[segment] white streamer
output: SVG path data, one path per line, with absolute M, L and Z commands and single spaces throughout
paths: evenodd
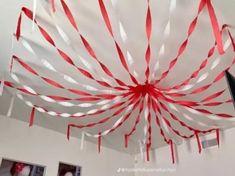
M 82 132 L 81 137 L 81 141 L 80 150 L 83 150 L 84 146 L 85 134 L 86 133 Z
M 33 0 L 33 14 L 32 27 L 32 31 L 36 30 L 35 29 L 35 22 L 36 14 L 37 4 L 37 0 Z
M 158 59 L 155 64 L 153 72 L 151 76 L 151 79 L 154 80 L 156 76 L 156 72 L 158 71 L 159 65 L 159 59 L 163 54 L 164 56 L 165 50 L 165 44 L 166 40 L 170 35 L 171 22 L 170 22 L 172 14 L 176 7 L 176 0 L 170 0 L 169 11 L 168 20 L 164 29 L 163 34 L 163 42 L 161 46 L 157 57 Z
M 112 5 L 115 9 L 117 5 L 117 0 L 111 0 Z
M 192 84 L 189 84 L 185 86 L 180 89 L 172 89 L 169 91 L 167 92 L 172 93 L 178 92 L 191 90 L 193 88 L 199 83 L 206 79 L 209 75 L 209 72 L 208 72 L 206 73 L 205 73 L 198 78 L 196 79 L 196 83 Z M 217 57 L 213 62 L 210 68 L 210 72 L 211 71 L 219 66 L 220 60 L 221 62 L 221 57 Z M 229 47 L 231 44 L 231 40 L 229 39 L 227 39 L 224 46 L 225 46 L 224 48 L 225 52 Z
M 5 82 L 4 75 L 5 74 L 3 74 L 0 86 L 0 96 L 2 96 Z
M 12 112 L 15 99 L 15 94 L 13 95 L 12 96 L 10 103 L 9 108 L 6 116 L 9 117 L 11 116 Z
M 101 107 L 102 108 L 97 109 L 93 109 L 88 111 L 84 113 L 78 112 L 73 114 L 65 113 L 61 113 L 63 114 L 59 113 L 59 114 L 56 112 L 52 111 L 48 111 L 48 112 L 43 109 L 44 108 L 39 107 L 35 107 L 36 110 L 40 112 L 50 114 L 48 115 L 55 116 L 64 117 L 66 118 L 71 116 L 76 117 L 80 117 L 86 115 L 90 115 L 100 110 L 100 109 L 103 110 L 107 110 L 110 106 L 111 108 L 112 103 L 117 103 L 121 101 L 123 99 L 119 97 L 117 97 L 112 100 L 111 100 L 109 104 L 106 104 Z M 24 103 L 30 107 L 34 107 L 33 103 L 27 100 L 25 100 L 22 94 L 16 93 L 18 94 L 16 94 L 18 98 L 24 102 Z M 43 97 L 43 98 L 50 102 L 50 101 L 54 101 L 48 97 L 44 96 Z
M 199 77 L 196 83 L 198 83 L 206 79 L 209 75 L 209 73 L 207 72 L 205 73 Z
M 86 132 L 86 136 L 87 135 L 91 137 L 98 138 L 100 136 L 104 136 L 110 133 L 110 131 L 111 131 L 116 128 L 123 119 L 124 119 L 125 115 L 131 111 L 134 105 L 132 104 L 128 106 L 125 110 L 123 114 L 114 124 L 110 129 L 103 131 L 100 135 L 98 134 L 93 134 Z
M 65 42 L 67 45 L 71 45 L 71 42 L 69 38 L 63 30 L 56 24 L 55 25 L 57 30 L 61 37 Z
M 24 46 L 26 50 L 27 50 L 35 56 L 36 56 L 35 52 L 34 51 L 30 45 L 26 40 L 22 39 L 21 41 L 23 46 Z
M 45 59 L 39 59 L 44 66 L 50 70 L 59 74 L 67 81 L 71 83 L 76 84 L 90 91 L 93 91 L 107 93 L 117 93 L 117 91 L 115 90 L 104 90 L 106 89 L 100 90 L 98 89 L 88 85 L 80 83 L 69 76 L 65 74 L 61 73 L 52 66 L 52 64 L 50 64 L 50 62 Z M 85 65 L 89 70 L 90 71 L 96 73 L 96 75 L 99 75 L 96 69 L 95 69 L 84 59 L 80 56 L 79 57 L 78 61 L 80 61 L 82 65 Z M 22 44 L 25 48 L 27 50 L 31 53 L 35 55 L 37 57 L 36 53 L 35 52 L 30 45 L 25 37 L 23 38 L 25 39 L 21 38 Z M 104 77 L 100 76 L 103 80 L 107 81 Z M 112 85 L 110 82 L 108 83 Z
M 219 58 L 218 56 L 213 62 L 211 66 L 210 70 L 212 70 L 216 67 L 217 67 L 221 60 L 220 56 Z
M 142 140 L 137 141 L 139 142 L 140 154 L 142 161 L 144 161 L 144 154 L 143 149 L 144 147 L 141 141 Z
M 127 35 L 121 22 L 119 20 L 119 29 L 121 37 L 124 43 L 126 43 L 127 37 Z
M 127 51 L 127 60 L 131 67 L 133 65 L 134 61 L 134 60 L 129 51 Z

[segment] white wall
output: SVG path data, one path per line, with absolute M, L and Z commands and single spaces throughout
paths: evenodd
M 177 147 L 177 151 L 178 163 L 174 165 L 171 164 L 170 150 L 168 146 L 153 151 L 152 156 L 152 162 L 147 163 L 142 161 L 140 155 L 137 155 L 138 163 L 137 161 L 135 165 L 135 169 L 144 168 L 149 170 L 143 173 L 144 172 L 136 172 L 136 176 L 171 176 L 234 176 L 235 174 L 235 128 L 224 131 L 222 134 L 220 148 L 216 147 L 209 149 L 203 150 L 201 154 L 198 154 L 197 142 L 193 139 L 189 142 L 183 144 Z M 211 134 L 208 138 L 212 138 L 216 134 Z M 153 168 L 158 170 L 149 172 Z
M 80 142 L 77 138 L 72 138 L 68 142 L 65 135 L 49 130 L 36 126 L 29 128 L 27 123 L 13 119 L 2 116 L 0 116 L 0 157 L 13 159 L 37 164 L 46 166 L 46 176 L 56 176 L 57 174 L 58 165 L 59 161 L 76 165 L 82 166 L 82 176 L 133 176 L 133 173 L 118 173 L 117 168 L 134 167 L 134 162 L 132 156 L 127 154 L 121 153 L 111 149 L 106 148 L 102 148 L 101 154 L 97 154 L 97 145 L 87 142 L 85 142 L 84 148 L 81 152 L 80 147 Z

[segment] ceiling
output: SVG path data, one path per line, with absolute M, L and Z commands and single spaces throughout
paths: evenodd
M 59 71 L 67 74 L 86 84 L 93 85 L 93 82 L 85 80 L 73 69 L 63 63 L 54 49 L 44 41 L 36 27 L 33 31 L 31 21 L 23 17 L 23 27 L 22 35 L 24 40 L 28 41 L 37 53 L 37 57 L 32 56 L 24 47 L 21 42 L 17 42 L 13 36 L 15 32 L 17 20 L 21 7 L 25 6 L 33 10 L 33 1 L 26 1 L 0 0 L 1 11 L 0 20 L 1 25 L 0 38 L 1 43 L 0 52 L 0 75 L 4 74 L 7 79 L 12 80 L 9 75 L 9 66 L 11 55 L 15 52 L 40 72 L 59 81 L 64 82 L 62 78 L 58 78 L 56 74 L 45 69 L 38 58 L 47 58 Z M 156 61 L 158 60 L 160 65 L 156 73 L 157 78 L 166 69 L 169 63 L 176 54 L 179 46 L 185 38 L 189 24 L 195 16 L 199 1 L 191 0 L 183 0 L 177 1 L 176 9 L 173 12 L 171 19 L 170 36 L 164 39 L 163 32 L 168 20 L 169 1 L 161 0 L 151 1 L 153 21 L 153 34 L 151 40 L 152 54 L 151 69 L 153 70 Z M 143 82 L 145 67 L 143 67 L 145 51 L 147 44 L 145 30 L 146 0 L 133 1 L 129 0 L 119 0 L 116 5 L 116 9 L 112 9 L 111 2 L 107 2 L 107 7 L 113 25 L 114 33 L 118 33 L 118 20 L 122 21 L 124 27 L 127 35 L 127 41 L 125 44 L 120 42 L 122 48 L 128 49 L 134 59 L 133 69 L 138 73 L 138 79 Z M 119 78 L 125 82 L 130 83 L 128 76 L 124 70 L 120 66 L 113 43 L 110 37 L 99 13 L 98 2 L 93 0 L 85 0 L 73 5 L 74 14 L 78 17 L 80 30 L 87 38 L 91 43 L 97 54 L 102 60 L 115 74 Z M 199 20 L 198 27 L 190 39 L 187 50 L 172 71 L 168 76 L 166 81 L 162 81 L 161 86 L 165 87 L 173 85 L 177 83 L 181 80 L 185 80 L 198 66 L 206 56 L 209 49 L 214 43 L 213 37 L 208 14 L 204 11 Z M 142 120 L 136 132 L 130 139 L 130 144 L 128 149 L 124 149 L 123 133 L 127 131 L 134 122 L 134 118 L 123 125 L 120 129 L 109 135 L 103 138 L 103 145 L 121 151 L 127 152 L 132 154 L 139 152 L 138 140 L 143 138 L 144 119 Z M 66 118 L 61 118 L 50 116 L 44 113 L 36 112 L 35 124 L 65 134 L 67 129 L 67 123 L 77 121 Z M 53 21 L 41 4 L 38 2 L 37 11 L 37 19 L 42 25 L 47 26 L 47 30 L 52 34 L 59 46 L 75 58 L 77 57 L 76 53 L 68 45 L 58 38 L 58 34 L 53 27 Z M 214 7 L 220 24 L 230 24 L 235 27 L 235 18 L 234 14 L 235 6 L 235 1 L 227 1 L 213 0 Z M 45 94 L 51 92 L 61 95 L 66 95 L 64 91 L 50 89 L 42 84 L 42 81 L 36 77 L 28 74 L 18 65 L 14 65 L 14 71 L 19 77 L 22 83 L 29 85 Z M 209 82 L 224 68 L 229 64 L 234 56 L 234 52 L 229 48 L 227 53 L 221 56 L 217 53 L 211 58 L 213 58 L 208 65 L 212 65 L 213 61 L 221 57 L 219 66 L 212 70 L 208 66 L 200 75 L 210 73 L 205 81 L 201 83 L 195 84 L 195 88 L 199 87 Z M 54 17 L 54 20 L 63 27 L 73 40 L 72 46 L 77 45 L 76 51 L 85 58 L 89 57 L 85 51 L 81 46 L 81 41 L 78 40 L 76 34 L 69 26 L 59 9 L 58 16 Z M 220 119 L 206 119 L 204 115 L 200 115 L 190 114 L 197 127 L 206 128 L 203 124 L 212 124 L 227 128 L 231 127 L 235 125 L 232 120 L 225 121 Z M 31 108 L 24 104 L 20 99 L 16 99 L 13 108 L 12 117 L 27 122 L 30 114 Z M 84 112 L 84 108 L 68 108 L 26 96 L 26 98 L 36 103 L 44 104 L 44 106 L 52 109 L 70 113 L 78 112 Z M 4 93 L 0 100 L 0 113 L 4 115 L 7 113 L 11 98 L 15 91 L 10 89 L 4 89 Z M 187 97 L 188 99 L 195 100 L 200 99 L 221 89 L 226 88 L 226 83 L 224 79 L 204 93 L 200 94 L 196 97 Z M 165 144 L 160 135 L 158 130 L 153 128 L 153 148 L 164 146 Z M 234 114 L 234 110 L 232 104 L 228 104 L 214 110 Z M 96 133 L 100 129 L 105 129 L 111 126 L 116 120 L 112 120 L 108 124 L 100 126 L 88 131 Z M 165 53 L 160 58 L 158 54 L 163 41 L 165 45 Z M 178 117 L 190 113 L 186 110 L 179 107 Z M 73 130 L 71 135 L 81 138 L 81 130 Z M 216 100 L 221 101 L 229 98 L 228 91 Z M 100 118 L 95 116 L 94 118 L 84 119 L 81 123 L 88 123 Z M 90 142 L 97 142 L 97 139 L 87 138 Z M 89 61 L 95 69 L 96 64 L 90 60 Z M 116 40 L 121 41 L 120 35 L 118 35 Z M 184 131 L 181 126 L 177 126 L 180 130 Z M 80 61 L 74 61 L 79 65 L 81 65 Z M 231 28 L 232 33 L 235 34 L 235 30 Z M 235 68 L 230 71 L 235 74 Z M 63 84 L 70 86 L 67 82 Z M 14 46 L 12 50 L 12 41 Z

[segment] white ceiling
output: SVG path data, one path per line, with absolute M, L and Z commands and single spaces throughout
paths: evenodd
M 118 33 L 118 28 L 117 17 L 123 23 L 128 37 L 126 44 L 121 43 L 121 47 L 129 50 L 134 59 L 134 67 L 139 74 L 139 80 L 143 81 L 145 68 L 143 67 L 145 50 L 147 45 L 145 29 L 146 0 L 133 1 L 129 0 L 119 0 L 116 9 L 111 9 L 111 2 L 107 2 L 107 8 L 110 14 L 110 18 L 113 23 L 114 32 Z M 113 43 L 106 29 L 99 13 L 99 9 L 97 1 L 91 0 L 85 0 L 74 4 L 73 8 L 75 16 L 78 17 L 80 30 L 87 38 L 91 43 L 97 54 L 102 60 L 115 74 L 119 78 L 126 82 L 130 82 L 127 75 L 122 69 L 118 61 Z M 0 66 L 0 72 L 2 76 L 3 72 L 10 79 L 8 73 L 10 59 L 13 52 L 24 58 L 25 61 L 44 74 L 59 81 L 64 81 L 53 73 L 44 70 L 38 58 L 32 57 L 23 47 L 21 43 L 14 40 L 14 52 L 12 49 L 12 35 L 16 28 L 16 23 L 21 7 L 26 6 L 32 9 L 33 6 L 32 1 L 20 0 L 22 1 L 6 0 L 0 0 L 1 11 L 0 20 L 1 27 L 0 36 L 0 55 L 1 59 Z M 169 86 L 187 78 L 192 72 L 206 56 L 209 48 L 213 46 L 214 40 L 208 15 L 205 11 L 199 18 L 198 27 L 190 40 L 190 44 L 177 65 L 169 75 L 167 81 L 163 81 L 161 86 Z M 185 38 L 188 26 L 192 20 L 196 13 L 199 1 L 191 0 L 178 0 L 176 8 L 171 18 L 171 32 L 169 37 L 165 42 L 166 49 L 164 55 L 159 59 L 160 65 L 157 76 L 165 70 L 169 62 L 176 55 L 178 47 Z M 32 32 L 32 22 L 23 17 L 23 36 L 37 52 L 38 56 L 42 58 L 47 58 L 52 63 L 61 71 L 76 78 L 79 81 L 84 81 L 81 76 L 73 69 L 65 67 L 63 62 L 58 59 L 58 55 L 52 47 L 44 42 L 37 29 Z M 163 41 L 163 31 L 168 18 L 169 1 L 161 0 L 151 1 L 151 7 L 153 19 L 153 35 L 151 40 L 152 54 L 153 59 L 151 65 L 152 69 L 157 57 L 160 47 Z M 114 149 L 131 153 L 139 152 L 138 145 L 138 139 L 143 138 L 143 129 L 144 123 L 142 122 L 137 131 L 130 140 L 130 145 L 128 149 L 124 149 L 123 133 L 127 131 L 134 122 L 132 118 L 117 131 L 103 139 L 103 144 Z M 230 0 L 226 1 L 214 0 L 213 1 L 220 24 L 226 23 L 235 26 L 235 18 L 234 14 L 235 6 L 235 1 Z M 35 124 L 47 128 L 57 131 L 61 133 L 66 133 L 68 119 L 53 117 L 37 112 Z M 63 91 L 55 91 L 43 86 L 42 81 L 35 77 L 27 75 L 21 67 L 14 65 L 14 71 L 20 78 L 23 83 L 31 86 L 43 93 L 48 94 L 50 91 L 59 95 L 64 95 Z M 234 54 L 231 50 L 221 56 L 216 53 L 212 59 L 221 58 L 220 66 L 212 71 L 208 68 L 204 70 L 201 74 L 209 72 L 210 74 L 206 82 L 200 83 L 194 87 L 199 87 L 211 81 L 223 68 L 230 63 Z M 12 117 L 20 120 L 27 121 L 30 113 L 30 108 L 25 105 L 21 100 L 17 99 L 14 105 Z M 56 37 L 58 36 L 52 26 L 53 22 L 40 5 L 38 3 L 37 12 L 37 18 L 41 25 L 46 25 L 48 30 Z M 60 15 L 54 19 L 62 21 L 65 29 L 77 44 L 79 53 L 86 58 L 88 57 L 75 33 L 69 28 L 67 28 L 68 24 Z M 2 97 L 0 97 L 0 114 L 6 114 L 9 106 L 11 95 L 15 92 L 9 89 L 5 89 Z M 217 120 L 207 120 L 201 115 L 191 115 L 198 122 L 211 123 L 227 127 L 235 125 L 229 121 Z M 192 100 L 196 100 L 227 87 L 224 79 L 211 88 L 207 92 L 196 97 L 187 97 Z M 73 113 L 76 111 L 83 111 L 83 109 L 69 109 L 56 105 L 45 103 L 45 107 L 65 112 Z M 154 128 L 153 135 L 154 148 L 165 145 L 159 134 L 158 130 Z M 66 50 L 74 59 L 78 56 L 61 40 L 57 39 L 58 45 Z M 214 110 L 234 114 L 234 110 L 232 105 L 226 105 Z M 116 121 L 109 121 L 111 122 L 98 128 L 93 128 L 91 132 L 96 132 L 100 128 L 104 129 L 109 127 Z M 78 130 L 72 130 L 73 136 L 80 137 L 82 133 Z M 228 92 L 217 100 L 226 100 L 229 96 Z M 40 99 L 28 98 L 34 102 L 43 104 Z M 82 123 L 91 122 L 100 117 L 81 121 Z M 188 113 L 183 108 L 178 115 L 180 116 L 184 113 Z M 94 84 L 90 81 L 84 82 L 88 84 Z M 96 142 L 96 140 L 88 138 L 91 141 Z M 231 71 L 235 74 L 235 68 Z M 96 64 L 91 61 L 92 66 Z M 117 40 L 121 40 L 119 35 Z

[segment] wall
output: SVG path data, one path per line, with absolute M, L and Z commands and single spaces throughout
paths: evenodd
M 0 116 L 0 157 L 18 160 L 37 164 L 46 166 L 46 172 L 45 176 L 56 176 L 57 174 L 58 165 L 59 161 L 76 165 L 82 166 L 82 176 L 133 176 L 133 173 L 117 173 L 118 168 L 129 167 L 133 167 L 134 162 L 131 155 L 126 154 L 118 152 L 114 150 L 106 148 L 102 148 L 101 154 L 97 154 L 97 145 L 87 142 L 85 142 L 84 148 L 81 152 L 80 147 L 80 142 L 77 138 L 72 138 L 68 142 L 65 135 L 46 129 L 36 126 L 29 128 L 27 123 L 23 122 L 13 119 L 2 116 Z
M 235 128 L 224 131 L 222 134 L 221 144 L 219 148 L 217 146 L 209 149 L 203 150 L 201 154 L 198 154 L 197 142 L 193 138 L 190 142 L 186 142 L 177 147 L 177 156 L 178 162 L 174 165 L 171 164 L 170 148 L 167 146 L 156 150 L 152 152 L 152 161 L 148 163 L 144 162 L 141 158 L 141 154 L 137 155 L 137 161 L 135 165 L 135 169 L 145 168 L 145 172 L 136 172 L 136 176 L 171 176 L 223 176 L 234 176 L 235 174 L 234 166 L 235 160 L 235 142 L 234 138 L 235 134 Z M 206 138 L 210 139 L 216 134 L 212 134 Z M 151 169 L 155 168 L 155 171 L 151 170 Z

